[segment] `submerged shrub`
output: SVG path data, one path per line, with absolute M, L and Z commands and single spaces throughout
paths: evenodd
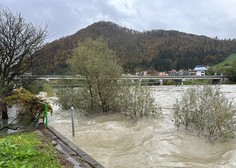
M 113 112 L 120 113 L 124 116 L 131 119 L 136 120 L 143 117 L 156 116 L 156 111 L 154 99 L 150 96 L 149 92 L 144 92 L 142 86 L 136 87 L 134 82 L 130 81 L 128 83 L 121 79 L 122 75 L 122 66 L 118 64 L 118 60 L 114 51 L 110 50 L 106 42 L 101 39 L 94 40 L 92 39 L 87 39 L 82 43 L 73 51 L 71 59 L 68 61 L 70 69 L 72 70 L 73 74 L 80 75 L 84 77 L 84 79 L 81 85 L 77 90 L 73 88 L 73 85 L 68 83 L 66 88 L 60 91 L 60 95 L 58 93 L 59 101 L 67 108 L 72 105 L 87 113 L 107 113 Z
M 48 97 L 50 97 L 54 95 L 53 89 L 49 83 L 47 82 L 46 81 L 43 85 L 43 91 L 46 92 Z
M 58 102 L 62 109 L 67 110 L 71 108 L 72 107 L 78 107 L 81 101 L 80 100 L 82 99 L 79 93 L 77 88 L 66 86 L 68 87 L 60 88 L 58 89 L 56 93 L 56 94 L 58 97 L 59 98 L 57 102 Z
M 161 113 L 161 108 L 159 107 L 151 93 L 150 88 L 145 86 L 139 86 L 135 84 L 130 85 L 125 83 L 119 84 L 121 85 L 116 85 L 116 91 L 112 99 L 109 99 L 109 112 L 118 113 L 124 118 L 136 121 L 142 118 L 158 118 Z M 104 112 L 99 104 L 100 104 L 100 99 L 90 99 L 89 92 L 84 87 L 78 88 L 74 88 L 69 86 L 58 90 L 57 95 L 59 99 L 57 103 L 61 104 L 64 109 L 69 109 L 72 105 L 76 108 L 80 109 L 81 112 L 92 113 L 99 113 Z M 94 109 L 92 110 L 90 109 L 92 102 Z
M 160 116 L 161 114 L 161 109 L 159 105 L 156 102 L 154 98 L 151 93 L 150 88 L 146 86 L 133 85 L 131 86 L 127 85 L 123 85 L 120 91 L 118 96 L 116 98 L 117 105 L 119 113 L 124 117 L 135 121 L 142 118 L 156 118 Z
M 227 99 L 220 90 L 220 87 L 207 85 L 200 87 L 201 86 L 191 88 L 186 91 L 183 95 L 181 100 L 177 100 L 173 107 L 174 111 L 175 124 L 178 129 L 182 125 L 188 130 L 193 132 L 197 132 L 199 136 L 205 136 L 208 140 L 212 142 L 218 139 L 218 140 L 225 141 L 231 138 L 235 137 L 236 125 L 236 120 L 235 116 L 236 112 L 235 104 Z

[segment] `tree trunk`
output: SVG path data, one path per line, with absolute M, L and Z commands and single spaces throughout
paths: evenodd
M 6 105 L 6 103 L 2 103 L 0 104 L 0 108 L 2 115 L 2 119 L 8 119 L 7 103 Z

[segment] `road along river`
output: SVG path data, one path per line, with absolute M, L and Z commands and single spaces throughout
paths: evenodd
M 70 111 L 62 111 L 55 106 L 53 115 L 49 118 L 49 124 L 100 163 L 107 168 L 145 168 L 172 167 L 221 168 L 229 168 L 236 167 L 236 139 L 233 139 L 228 142 L 224 143 L 219 142 L 212 144 L 208 142 L 203 138 L 199 138 L 195 135 L 188 134 L 184 131 L 179 131 L 174 127 L 172 106 L 176 99 L 181 97 L 183 91 L 192 86 L 157 86 L 151 88 L 156 99 L 162 108 L 163 114 L 162 118 L 157 120 L 151 119 L 143 119 L 135 123 L 123 119 L 118 115 L 113 114 L 105 115 L 99 115 L 91 117 L 87 117 L 81 114 L 75 113 L 75 137 L 72 136 L 71 121 L 71 115 Z M 222 85 L 221 90 L 227 98 L 236 101 L 236 85 Z

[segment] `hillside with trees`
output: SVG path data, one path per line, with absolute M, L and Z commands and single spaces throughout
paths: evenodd
M 142 32 L 137 31 L 120 26 L 114 23 L 101 21 L 93 24 L 85 28 L 80 30 L 74 34 L 54 41 L 45 45 L 45 47 L 36 53 L 41 55 L 41 59 L 37 64 L 46 66 L 43 69 L 36 66 L 34 70 L 43 74 L 67 74 L 71 72 L 68 68 L 67 60 L 72 56 L 72 50 L 87 38 L 97 39 L 101 38 L 108 43 L 108 47 L 114 51 L 115 51 L 121 65 L 126 73 L 132 73 L 143 70 L 151 69 L 159 71 L 167 71 L 173 69 L 192 69 L 198 64 L 208 65 L 210 66 L 218 63 L 222 61 L 231 53 L 236 52 L 236 40 L 227 39 L 223 40 L 218 39 L 217 37 L 213 38 L 185 33 L 173 30 L 154 30 Z

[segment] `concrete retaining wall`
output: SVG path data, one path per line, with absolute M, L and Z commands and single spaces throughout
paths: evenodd
M 48 129 L 51 132 L 60 140 L 67 146 L 71 149 L 76 153 L 76 155 L 80 156 L 82 158 L 83 162 L 86 162 L 88 166 L 85 167 L 100 168 L 104 168 L 103 166 L 90 156 L 74 144 L 69 140 L 66 138 L 53 128 L 49 126 Z

